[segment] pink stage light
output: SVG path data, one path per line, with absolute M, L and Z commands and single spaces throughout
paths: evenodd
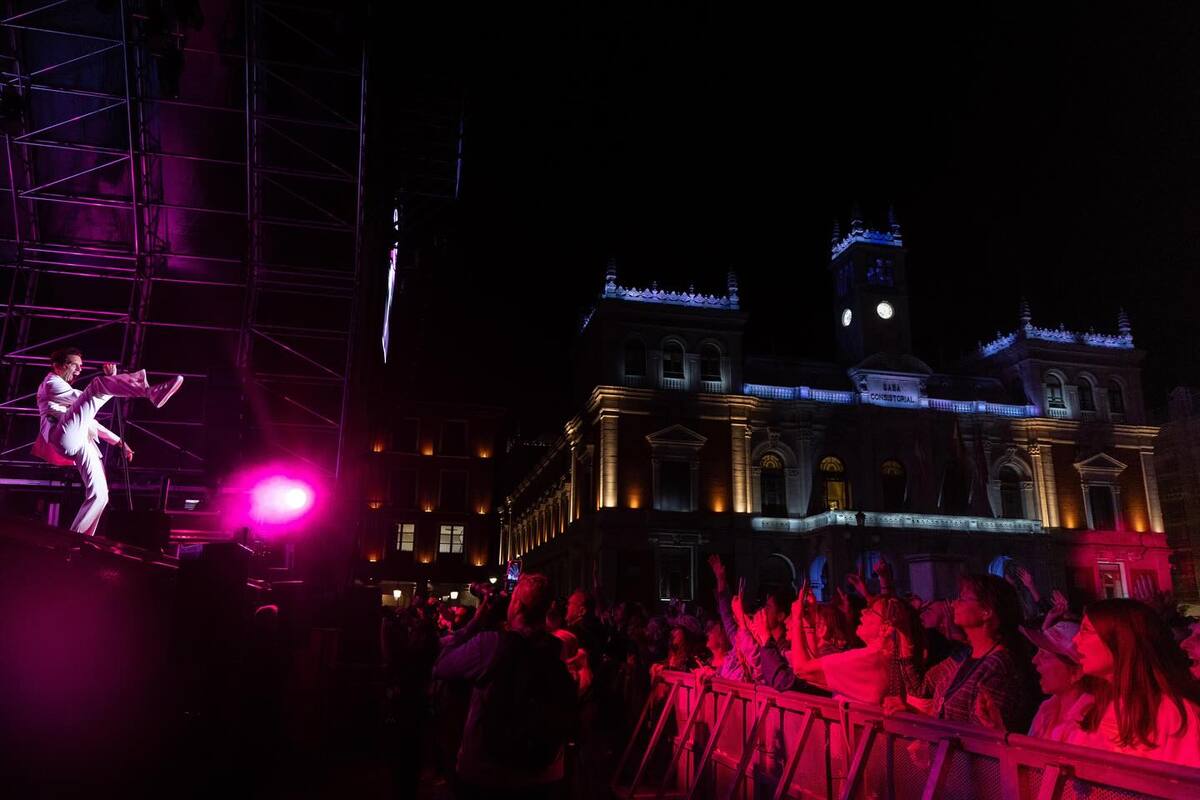
M 256 483 L 251 490 L 251 500 L 250 517 L 255 522 L 268 525 L 279 525 L 294 522 L 308 513 L 313 507 L 315 500 L 315 492 L 312 486 L 300 480 L 280 475 L 264 478 Z
M 251 536 L 264 540 L 275 540 L 306 535 L 319 526 L 327 514 L 330 499 L 324 478 L 314 471 L 289 462 L 273 461 L 248 467 L 231 476 L 226 483 L 222 505 L 223 523 L 228 530 L 236 532 L 248 527 Z

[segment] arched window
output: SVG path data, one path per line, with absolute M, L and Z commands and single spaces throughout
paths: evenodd
M 824 490 L 824 508 L 831 510 L 839 510 L 849 508 L 849 488 L 845 476 L 845 469 L 841 460 L 832 456 L 821 459 L 819 470 Z
M 902 509 L 905 503 L 906 497 L 907 482 L 905 469 L 899 461 L 893 460 L 886 460 L 881 466 L 882 508 L 886 511 L 894 511 Z
M 664 378 L 684 379 L 684 352 L 682 346 L 676 342 L 669 342 L 663 347 L 662 373 Z
M 1048 374 L 1045 379 L 1045 385 L 1046 403 L 1049 408 L 1058 409 L 1065 409 L 1066 407 L 1063 386 L 1061 379 L 1057 376 L 1052 374 Z
M 1081 412 L 1095 412 L 1094 387 L 1090 379 L 1081 376 L 1078 384 L 1079 402 L 1079 407 Z
M 1114 414 L 1125 414 L 1125 405 L 1124 401 L 1123 390 L 1120 384 L 1114 380 L 1109 383 L 1108 391 L 1109 411 Z
M 702 346 L 700 353 L 700 369 L 702 381 L 717 382 L 721 381 L 721 354 L 719 349 L 713 344 L 706 344 Z
M 631 339 L 626 342 L 624 356 L 624 374 L 627 376 L 640 377 L 645 375 L 646 361 L 645 347 L 640 340 Z
M 767 453 L 760 461 L 760 495 L 762 514 L 770 516 L 782 516 L 787 514 L 784 463 L 779 456 L 773 453 Z
M 1001 507 L 1001 517 L 1009 519 L 1019 519 L 1025 517 L 1021 476 L 1013 466 L 1003 466 L 999 471 Z

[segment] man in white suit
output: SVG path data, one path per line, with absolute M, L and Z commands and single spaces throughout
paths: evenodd
M 83 483 L 85 499 L 70 529 L 88 536 L 94 535 L 108 499 L 108 487 L 98 440 L 121 447 L 125 458 L 132 459 L 133 450 L 115 434 L 96 421 L 95 417 L 103 405 L 112 397 L 145 397 L 160 409 L 184 382 L 182 376 L 155 386 L 148 385 L 145 371 L 117 374 L 117 364 L 104 363 L 103 375 L 96 377 L 82 392 L 70 385 L 81 373 L 83 365 L 81 352 L 75 348 L 64 348 L 51 354 L 51 369 L 36 392 L 41 424 L 38 439 L 34 442 L 33 453 L 52 464 L 77 466 Z

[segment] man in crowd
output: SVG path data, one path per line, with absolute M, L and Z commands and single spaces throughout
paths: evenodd
M 543 574 L 525 574 L 517 584 L 508 603 L 506 630 L 485 630 L 482 621 L 489 618 L 489 596 L 471 622 L 446 640 L 434 668 L 434 679 L 449 681 L 461 680 L 472 682 L 471 700 L 457 761 L 459 798 L 552 798 L 564 778 L 564 746 L 575 725 L 576 686 L 560 656 L 562 648 L 560 640 L 546 631 L 545 617 L 553 599 L 549 581 Z

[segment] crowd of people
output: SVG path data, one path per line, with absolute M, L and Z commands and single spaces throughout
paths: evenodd
M 810 587 L 773 589 L 752 609 L 741 582 L 735 592 L 719 556 L 708 559 L 716 585 L 715 613 L 673 600 L 655 614 L 637 602 L 600 606 L 598 585 L 557 600 L 546 577 L 527 573 L 509 593 L 478 589 L 483 599 L 476 610 L 420 599 L 384 622 L 382 639 L 394 720 L 432 719 L 435 735 L 411 746 L 397 768 L 414 781 L 422 758 L 435 764 L 459 797 L 518 797 L 605 796 L 612 768 L 648 697 L 661 691 L 664 671 L 691 672 L 696 680 L 728 679 L 880 706 L 887 713 L 906 712 L 1200 768 L 1200 623 L 1178 615 L 1168 598 L 1104 599 L 1075 612 L 1060 591 L 1043 600 L 1028 573 L 962 575 L 955 599 L 929 601 L 897 593 L 887 563 L 877 565 L 871 578 L 849 575 L 847 589 L 822 602 Z

